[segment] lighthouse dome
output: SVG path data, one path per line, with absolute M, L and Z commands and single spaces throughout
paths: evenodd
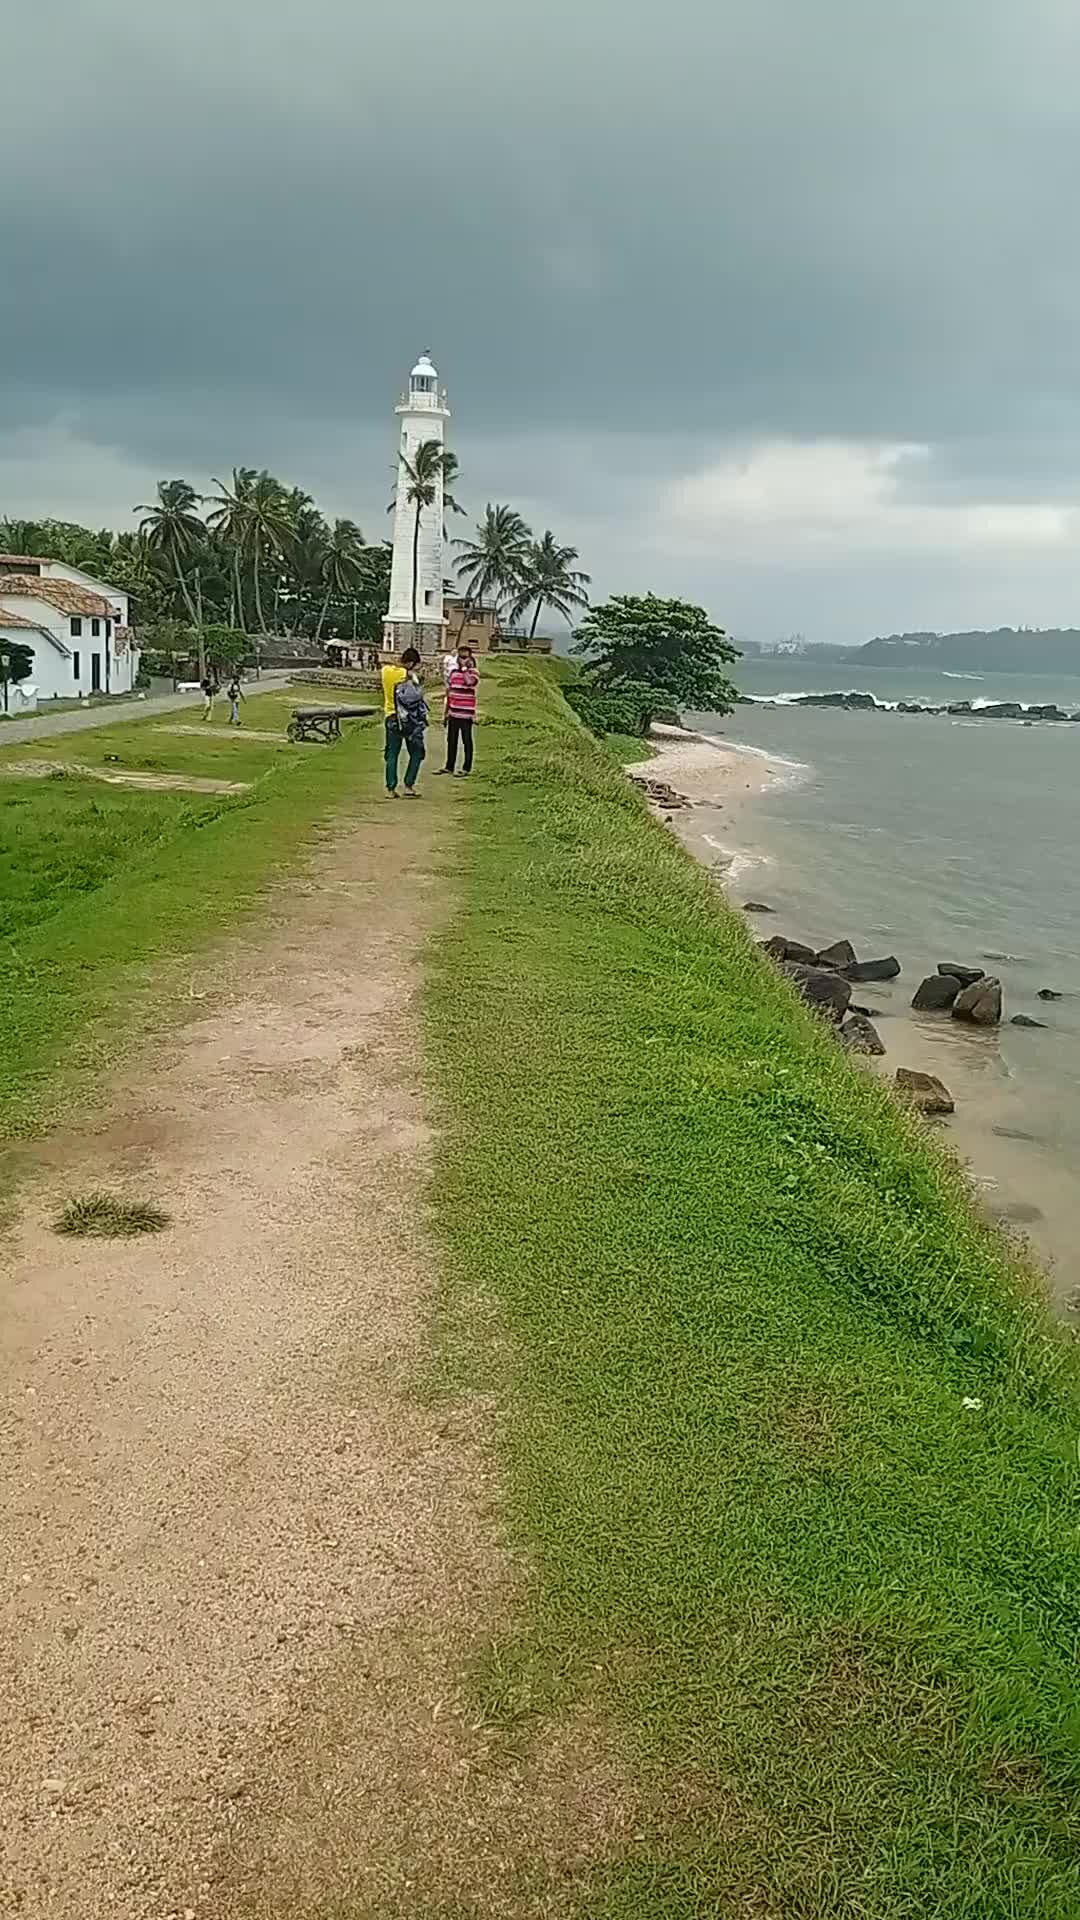
M 419 378 L 437 378 L 437 373 L 428 353 L 424 352 L 419 358 L 410 375 L 410 382 L 415 381 Z

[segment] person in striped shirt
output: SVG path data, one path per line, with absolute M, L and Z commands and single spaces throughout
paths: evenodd
M 440 772 L 455 775 L 459 743 L 463 750 L 463 765 L 458 778 L 470 774 L 473 763 L 473 727 L 476 716 L 478 677 L 471 648 L 460 648 L 455 665 L 449 671 L 446 681 L 446 764 Z

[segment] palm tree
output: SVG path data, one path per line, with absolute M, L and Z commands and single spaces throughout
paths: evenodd
M 186 580 L 185 565 L 198 550 L 205 538 L 206 527 L 196 510 L 200 498 L 186 480 L 175 479 L 158 483 L 156 504 L 139 504 L 133 511 L 142 515 L 138 530 L 150 550 L 162 554 L 168 561 L 181 592 L 192 626 L 199 627 L 197 612 Z
M 253 576 L 255 606 L 259 633 L 266 632 L 262 603 L 260 574 L 263 560 L 273 554 L 283 556 L 290 532 L 288 499 L 279 481 L 265 469 L 257 474 L 251 487 L 247 508 Z
M 588 574 L 572 567 L 579 556 L 576 547 L 558 545 L 551 531 L 547 529 L 540 540 L 532 543 L 525 562 L 518 595 L 511 608 L 511 619 L 514 623 L 523 616 L 530 603 L 535 603 L 529 634 L 530 640 L 535 634 L 541 612 L 546 606 L 560 614 L 569 624 L 575 611 L 586 608 L 589 603 L 587 588 L 591 581 Z
M 448 454 L 439 441 L 432 439 L 419 444 L 412 462 L 404 452 L 400 456 L 398 486 L 404 481 L 406 502 L 415 508 L 412 550 L 412 620 L 414 628 L 417 623 L 418 549 L 422 511 L 435 504 L 441 479 L 446 469 L 446 461 L 450 460 L 452 473 L 456 471 L 456 457 Z
M 249 540 L 250 522 L 250 495 L 256 476 L 254 468 L 233 468 L 231 489 L 216 478 L 213 484 L 220 490 L 216 496 L 207 496 L 204 504 L 212 504 L 213 510 L 207 517 L 207 524 L 232 552 L 233 597 L 232 624 L 247 632 L 247 622 L 243 599 L 242 566 Z
M 449 450 L 444 450 L 442 465 L 444 517 L 447 510 L 459 515 L 464 515 L 465 510 L 460 504 L 453 493 L 453 489 L 459 479 L 460 469 L 457 455 Z M 448 537 L 444 519 L 443 533 L 444 543 Z
M 294 490 L 288 501 L 290 512 L 295 507 L 283 557 L 286 597 L 293 603 L 288 637 L 293 637 L 307 621 L 322 592 L 324 563 L 329 537 L 329 531 L 324 517 L 311 501 Z
M 322 562 L 322 577 L 325 584 L 325 594 L 320 611 L 315 634 L 316 642 L 320 638 L 324 621 L 331 598 L 345 598 L 356 593 L 361 583 L 363 563 L 361 557 L 365 542 L 359 526 L 349 518 L 338 518 L 334 523 L 325 544 Z
M 460 640 L 472 608 L 492 595 L 498 608 L 510 596 L 520 593 L 531 550 L 531 531 L 520 514 L 507 505 L 493 505 L 488 503 L 484 519 L 477 527 L 477 538 L 472 541 L 461 539 L 454 542 L 462 554 L 455 569 L 464 589 L 463 611 L 458 636 Z

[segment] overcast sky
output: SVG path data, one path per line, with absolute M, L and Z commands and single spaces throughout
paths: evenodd
M 651 589 L 696 598 L 743 636 L 854 640 L 905 627 L 1080 623 L 1080 8 L 1070 0 L 627 0 L 416 0 L 396 10 L 351 0 L 188 0 L 175 11 L 143 0 L 33 0 L 5 21 L 0 149 L 0 511 L 124 525 L 159 477 L 185 473 L 200 488 L 233 464 L 266 465 L 381 538 L 395 439 L 392 406 L 413 357 L 428 347 L 449 387 L 466 505 L 504 498 L 578 547 L 601 592 Z

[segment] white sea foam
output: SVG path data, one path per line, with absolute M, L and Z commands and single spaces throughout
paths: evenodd
M 720 857 L 724 864 L 724 877 L 726 881 L 735 882 L 748 872 L 771 864 L 769 857 L 762 853 L 753 853 L 743 850 L 730 848 L 709 834 L 703 833 L 702 840 Z

